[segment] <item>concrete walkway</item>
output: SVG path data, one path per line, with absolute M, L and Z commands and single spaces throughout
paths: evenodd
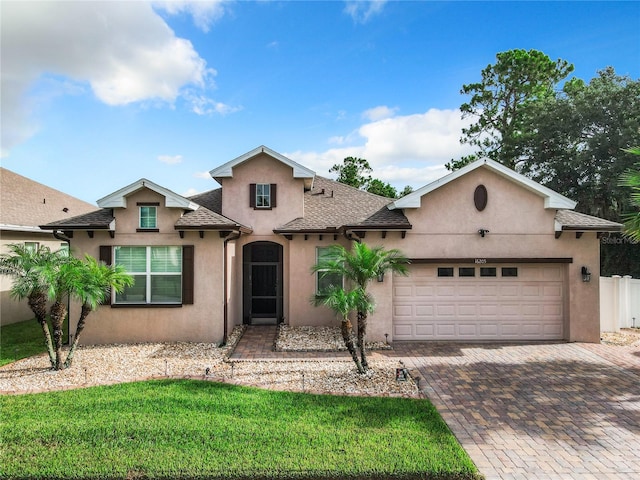
M 374 354 L 403 360 L 407 366 L 418 370 L 421 375 L 420 386 L 434 404 L 486 479 L 640 479 L 640 348 L 585 344 L 550 343 L 542 344 L 469 344 L 396 342 L 392 351 L 379 351 Z M 275 327 L 250 327 L 231 357 L 234 361 L 284 358 L 336 360 L 345 353 L 274 353 Z
M 402 355 L 406 363 L 418 369 L 426 382 L 425 391 L 481 472 L 489 479 L 640 479 L 640 349 L 599 345 L 571 344 L 494 345 L 414 344 L 395 344 L 394 355 Z

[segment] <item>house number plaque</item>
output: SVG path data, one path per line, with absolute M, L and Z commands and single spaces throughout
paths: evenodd
M 487 263 L 487 259 L 485 258 L 476 258 L 475 260 L 475 264 L 485 264 Z

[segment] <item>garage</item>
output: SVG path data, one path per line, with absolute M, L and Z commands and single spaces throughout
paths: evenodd
M 488 340 L 560 340 L 564 338 L 564 264 L 507 264 L 489 263 L 435 264 L 415 264 L 411 266 L 409 276 L 393 276 L 393 340 Z

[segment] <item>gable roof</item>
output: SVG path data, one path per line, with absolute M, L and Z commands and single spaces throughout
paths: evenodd
M 144 188 L 151 190 L 165 197 L 165 206 L 181 208 L 191 210 L 197 210 L 199 205 L 184 197 L 175 193 L 144 178 L 141 179 L 102 198 L 97 201 L 98 206 L 105 208 L 127 208 L 127 196 L 128 196 Z
M 390 204 L 389 209 L 414 208 L 419 208 L 421 204 L 421 198 L 425 195 L 479 168 L 486 168 L 532 192 L 544 198 L 544 208 L 563 209 L 574 209 L 578 203 L 522 175 L 497 162 L 490 160 L 478 160 L 435 181 L 401 198 Z
M 283 234 L 292 233 L 312 233 L 333 232 L 350 229 L 377 230 L 406 230 L 411 229 L 411 225 L 401 210 L 391 210 L 387 208 L 391 199 L 369 193 L 324 177 L 316 176 L 313 189 L 304 193 L 304 217 L 297 218 L 275 229 L 274 232 Z
M 0 228 L 4 230 L 23 231 L 27 232 L 41 231 L 38 225 L 50 222 L 68 219 L 74 216 L 95 210 L 96 206 L 1 167 L 0 168 Z
M 599 218 L 582 213 L 569 210 L 557 210 L 555 218 L 555 228 L 556 232 L 567 231 L 586 231 L 609 232 L 618 232 L 622 230 L 623 226 L 622 224 Z
M 209 172 L 212 178 L 221 183 L 219 179 L 233 177 L 233 168 L 261 154 L 266 154 L 293 169 L 293 178 L 301 178 L 305 180 L 305 188 L 310 189 L 312 186 L 315 172 L 280 154 L 262 145 L 222 165 L 213 169 Z

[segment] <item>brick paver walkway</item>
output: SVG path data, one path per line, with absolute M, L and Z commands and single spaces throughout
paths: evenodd
M 580 344 L 488 345 L 423 344 L 395 344 L 394 354 L 404 356 L 405 362 L 418 368 L 426 383 L 425 391 L 463 446 L 487 479 L 622 479 L 640 478 L 640 349 Z

